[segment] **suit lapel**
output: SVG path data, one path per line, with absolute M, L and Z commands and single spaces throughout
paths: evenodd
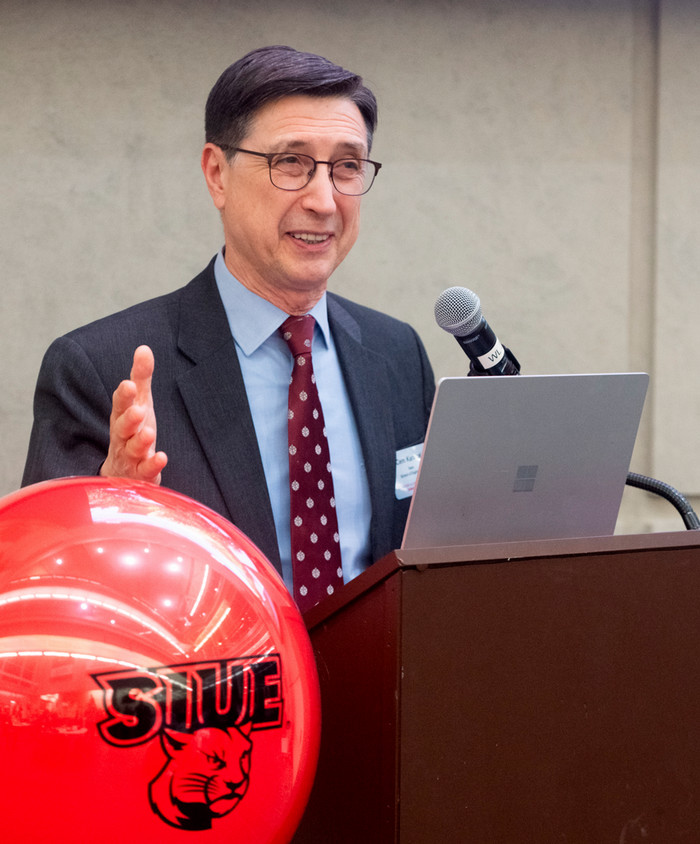
M 393 527 L 393 510 L 386 502 L 393 502 L 396 445 L 390 403 L 387 399 L 391 390 L 391 383 L 384 358 L 362 345 L 360 325 L 330 293 L 328 299 L 329 321 L 357 426 L 364 457 L 372 507 L 371 536 L 372 549 L 390 547 Z
M 253 541 L 279 570 L 280 564 L 274 521 L 255 432 L 234 343 L 215 281 L 212 263 L 184 292 L 181 305 L 178 340 L 180 349 L 195 365 L 178 378 L 178 386 L 201 446 L 230 514 L 231 521 Z

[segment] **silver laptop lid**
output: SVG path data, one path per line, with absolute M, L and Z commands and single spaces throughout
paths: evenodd
M 641 373 L 443 378 L 438 385 L 402 545 L 406 549 L 521 540 L 611 535 L 614 531 L 648 384 L 648 375 Z

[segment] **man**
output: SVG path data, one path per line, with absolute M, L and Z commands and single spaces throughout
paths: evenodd
M 293 558 L 305 556 L 295 545 L 294 511 L 290 514 L 291 421 L 290 373 L 299 361 L 279 331 L 290 317 L 312 314 L 309 348 L 330 452 L 334 533 L 342 561 L 337 576 L 347 581 L 400 543 L 410 499 L 396 494 L 396 465 L 404 450 L 423 441 L 434 390 L 434 378 L 422 344 L 410 326 L 326 292 L 329 277 L 351 249 L 358 235 L 361 197 L 370 188 L 380 165 L 368 159 L 376 120 L 376 100 L 359 77 L 318 56 L 281 46 L 255 50 L 224 71 L 207 99 L 202 169 L 213 201 L 223 222 L 224 248 L 188 286 L 79 329 L 54 342 L 46 353 L 36 386 L 34 421 L 23 484 L 74 474 L 99 474 L 162 483 L 220 512 L 253 540 L 293 587 Z M 312 575 L 324 570 L 320 557 Z

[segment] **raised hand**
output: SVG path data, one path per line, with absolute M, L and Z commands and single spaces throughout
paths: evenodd
M 167 454 L 155 450 L 157 428 L 151 386 L 154 369 L 154 357 L 151 348 L 143 344 L 135 350 L 130 378 L 121 382 L 113 394 L 110 422 L 110 442 L 108 455 L 100 470 L 100 475 L 137 479 L 159 484 L 161 479 L 161 473 L 167 462 Z

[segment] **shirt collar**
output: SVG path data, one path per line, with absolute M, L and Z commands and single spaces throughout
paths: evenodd
M 234 277 L 226 266 L 222 249 L 217 255 L 214 266 L 215 278 L 228 320 L 233 338 L 246 356 L 250 356 L 272 335 L 276 333 L 288 315 L 270 302 L 249 290 Z M 330 332 L 328 320 L 326 296 L 325 291 L 320 300 L 309 312 L 315 319 L 326 347 L 330 348 Z

